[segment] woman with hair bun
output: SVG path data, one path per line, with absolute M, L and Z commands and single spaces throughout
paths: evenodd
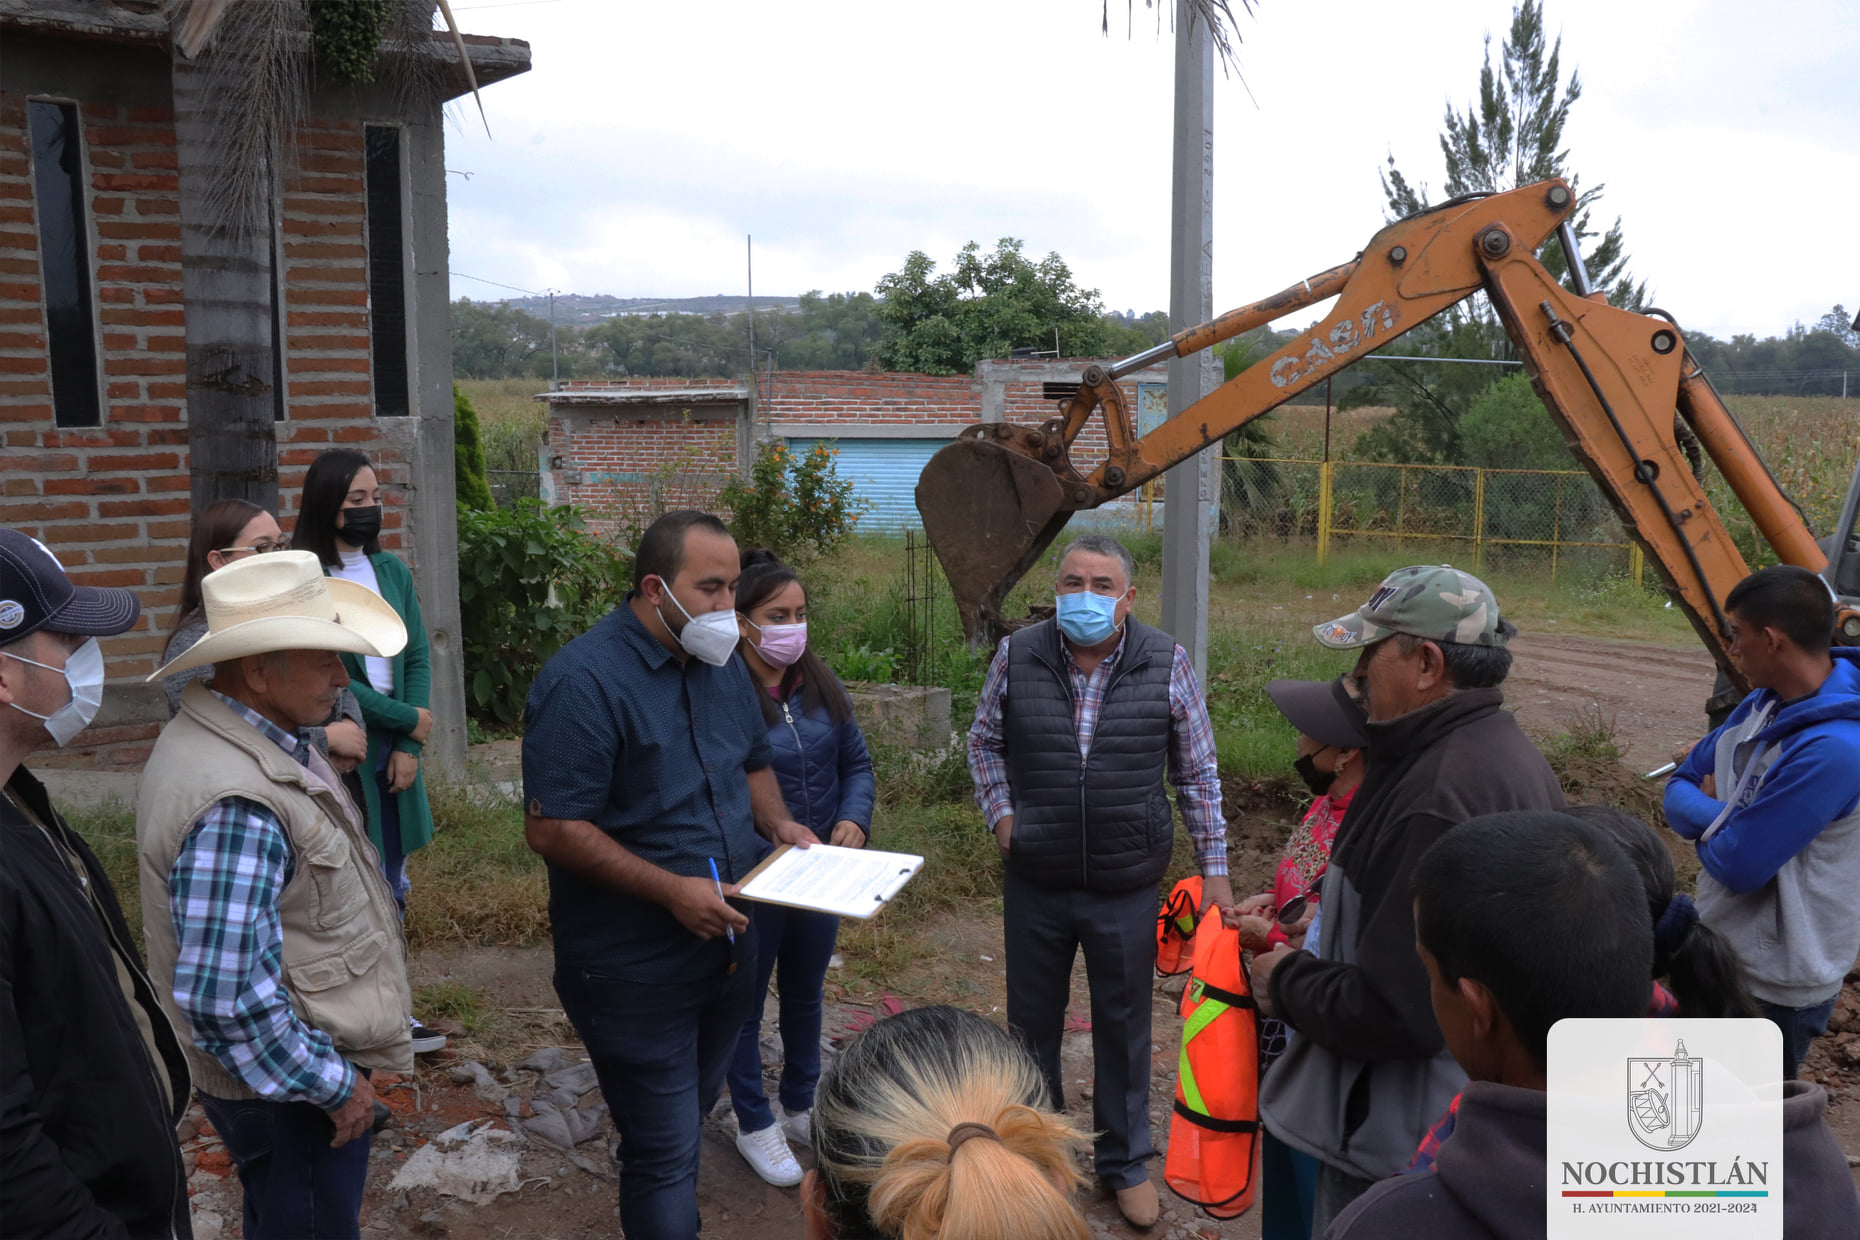
M 1645 890 L 1654 927 L 1654 977 L 1667 977 L 1678 1009 L 1669 1014 L 1684 1018 L 1749 1018 L 1760 1014 L 1743 981 L 1742 965 L 1732 941 L 1714 927 L 1700 921 L 1691 898 L 1677 889 L 1673 859 L 1654 830 L 1635 815 L 1616 807 L 1597 805 L 1571 805 L 1562 812 L 1607 831 L 1634 862 Z
M 979 1016 L 945 1006 L 911 1010 L 876 1023 L 847 1047 L 819 1089 L 812 1128 L 817 1170 L 807 1172 L 802 1191 L 807 1240 L 1091 1240 L 1093 1232 L 1069 1199 L 1082 1180 L 1075 1160 L 1089 1139 L 1047 1108 L 1045 1083 L 1037 1065 L 1005 1031 Z
M 825 843 L 861 849 L 868 839 L 876 790 L 870 755 L 843 685 L 808 643 L 806 592 L 795 571 L 767 550 L 756 549 L 743 553 L 735 603 L 741 640 L 737 647 L 758 693 L 772 754 L 772 766 L 789 813 Z M 755 1002 L 741 1032 L 727 1080 L 738 1124 L 737 1150 L 763 1180 L 783 1188 L 799 1183 L 803 1173 L 787 1142 L 806 1143 L 821 1063 L 820 1046 L 824 978 L 836 945 L 837 916 L 756 902 L 750 909 L 757 949 Z M 779 968 L 779 1031 L 783 1048 L 778 1117 L 765 1093 L 760 1044 L 764 997 Z M 774 847 L 757 836 L 758 860 Z

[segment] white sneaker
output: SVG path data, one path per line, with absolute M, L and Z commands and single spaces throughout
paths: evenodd
M 805 1146 L 811 1145 L 811 1109 L 797 1112 L 783 1112 L 779 1125 L 789 1141 Z
M 737 1150 L 763 1180 L 778 1187 L 791 1187 L 799 1184 L 803 1177 L 803 1170 L 788 1148 L 781 1126 L 776 1124 L 751 1133 L 739 1133 L 735 1142 Z

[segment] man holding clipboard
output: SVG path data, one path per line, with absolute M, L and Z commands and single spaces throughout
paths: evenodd
M 738 632 L 734 604 L 739 558 L 735 542 L 715 516 L 688 510 L 669 513 L 648 527 L 635 553 L 633 586 L 624 605 L 557 653 L 534 682 L 527 705 L 523 753 L 526 841 L 548 864 L 558 996 L 589 1053 L 620 1136 L 620 1213 L 627 1235 L 685 1240 L 698 1234 L 696 1195 L 701 1119 L 718 1097 L 740 1029 L 754 1001 L 755 947 L 751 921 L 725 901 L 755 862 L 755 832 L 779 843 L 807 846 L 818 839 L 789 815 L 770 767 L 770 745 L 747 672 L 733 654 Z

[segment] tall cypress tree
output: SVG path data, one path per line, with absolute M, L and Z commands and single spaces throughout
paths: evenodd
M 1646 286 L 1630 277 L 1619 218 L 1593 243 L 1592 211 L 1605 188 L 1599 184 L 1585 190 L 1572 172 L 1563 139 L 1569 112 L 1583 92 L 1578 72 L 1561 81 L 1560 40 L 1546 41 L 1542 0 L 1519 0 L 1495 65 L 1488 32 L 1477 100 L 1461 111 L 1448 104 L 1440 137 L 1446 199 L 1474 193 L 1496 193 L 1557 176 L 1566 178 L 1579 195 L 1574 225 L 1593 286 L 1607 291 L 1613 305 L 1640 310 L 1647 300 Z M 1339 406 L 1393 405 L 1397 412 L 1355 441 L 1350 455 L 1365 459 L 1458 462 L 1462 457 L 1459 420 L 1499 375 L 1488 367 L 1376 362 L 1372 382 L 1350 389 Z M 1482 292 L 1409 334 L 1404 352 L 1434 358 L 1515 359 L 1515 350 Z M 1391 221 L 1429 208 L 1428 185 L 1410 181 L 1390 156 L 1381 178 Z M 1559 238 L 1551 236 L 1537 255 L 1554 276 L 1566 281 L 1567 263 Z
M 1613 305 L 1638 310 L 1646 304 L 1646 285 L 1630 276 L 1619 217 L 1591 248 L 1586 241 L 1597 235 L 1590 217 L 1605 188 L 1600 183 L 1585 190 L 1570 169 L 1569 151 L 1562 146 L 1566 119 L 1583 91 L 1579 73 L 1573 70 L 1559 89 L 1561 39 L 1546 43 L 1543 0 L 1524 0 L 1516 6 L 1495 67 L 1488 32 L 1477 100 L 1460 112 L 1449 102 L 1440 139 L 1445 170 L 1444 189 L 1447 198 L 1473 193 L 1500 192 L 1552 177 L 1564 176 L 1579 193 L 1574 226 L 1593 285 L 1608 292 Z M 1381 180 L 1392 220 L 1429 207 L 1427 186 L 1409 181 L 1390 156 Z M 1542 262 L 1561 279 L 1568 266 L 1559 240 L 1553 235 L 1538 254 Z M 1496 322 L 1482 296 L 1466 307 L 1469 318 L 1497 329 Z

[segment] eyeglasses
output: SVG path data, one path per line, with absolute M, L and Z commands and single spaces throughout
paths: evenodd
M 279 551 L 287 551 L 291 549 L 291 540 L 286 537 L 276 540 L 260 540 L 249 546 L 217 549 L 220 554 L 228 556 L 238 553 L 247 553 L 266 554 Z
M 1322 882 L 1321 878 L 1304 892 L 1289 899 L 1281 906 L 1277 914 L 1277 919 L 1282 926 L 1293 926 L 1300 920 L 1309 904 L 1319 898 Z

